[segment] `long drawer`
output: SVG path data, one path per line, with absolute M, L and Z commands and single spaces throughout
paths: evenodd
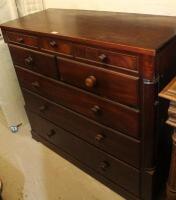
M 25 100 L 27 110 L 30 110 L 52 122 L 66 130 L 71 132 L 81 138 L 101 149 L 116 157 L 121 160 L 126 162 L 132 165 L 137 168 L 141 167 L 140 166 L 140 142 L 136 140 L 126 136 L 118 132 L 108 128 L 84 117 L 72 111 L 54 103 L 49 101 L 48 100 L 28 91 L 24 89 L 22 89 Z
M 63 59 L 65 58 L 58 57 L 57 59 L 57 63 L 60 74 L 61 80 L 62 80 L 71 84 L 87 90 L 89 91 L 116 101 L 131 106 L 137 107 L 139 104 L 139 78 L 132 76 L 127 75 L 120 73 L 115 72 L 98 67 L 97 67 L 68 59 Z
M 19 47 L 15 45 L 9 45 L 9 47 L 12 58 L 14 65 L 15 65 L 31 70 L 36 72 L 50 77 L 55 79 L 59 79 L 59 76 L 57 72 L 56 64 L 56 60 L 54 56 L 49 54 L 43 53 L 25 48 Z
M 139 179 L 140 175 L 139 171 L 132 167 L 118 160 L 104 152 L 96 148 L 80 139 L 68 132 L 56 126 L 50 122 L 46 120 L 31 112 L 28 112 L 28 116 L 32 126 L 32 130 L 36 133 L 50 142 L 63 150 L 81 162 L 86 165 L 113 182 L 127 189 L 132 193 L 139 196 Z
M 139 111 L 116 103 L 111 102 L 94 95 L 92 95 L 76 88 L 66 85 L 62 83 L 28 71 L 20 68 L 16 66 L 16 70 L 21 86 L 25 88 L 35 92 L 59 104 L 61 104 L 88 117 L 115 129 L 127 134 L 135 137 L 139 137 Z

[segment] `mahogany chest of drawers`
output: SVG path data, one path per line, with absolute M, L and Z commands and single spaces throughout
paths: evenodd
M 9 47 L 14 65 L 24 97 L 26 110 L 32 127 L 32 136 L 100 181 L 129 200 L 156 200 L 158 192 L 162 187 L 167 176 L 168 168 L 167 163 L 168 157 L 166 131 L 167 127 L 163 123 L 166 118 L 167 104 L 158 98 L 158 93 L 175 74 L 176 70 L 176 17 L 169 17 L 105 12 L 49 9 L 1 25 L 3 36 Z

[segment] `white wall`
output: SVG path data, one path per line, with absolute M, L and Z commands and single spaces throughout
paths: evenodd
M 17 125 L 21 123 L 25 124 L 26 123 L 27 123 L 26 115 L 23 107 L 24 103 L 19 86 L 15 72 L 10 55 L 10 53 L 8 49 L 6 44 L 1 39 L 0 42 L 0 80 L 2 84 L 0 84 L 0 89 L 1 93 L 0 98 L 0 105 L 1 109 L 0 116 L 0 121 L 1 123 L 2 114 L 5 118 L 7 123 L 7 126 Z
M 0 23 L 4 23 L 4 22 L 9 20 L 14 19 L 17 17 L 17 10 L 15 5 L 15 1 L 13 0 L 0 0 Z
M 142 13 L 154 14 L 171 15 L 176 15 L 176 0 L 44 0 L 46 9 L 47 8 L 60 8 L 77 9 L 98 10 L 127 12 Z

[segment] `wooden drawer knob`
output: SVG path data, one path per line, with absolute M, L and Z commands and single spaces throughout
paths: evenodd
M 47 132 L 47 136 L 50 138 L 52 138 L 56 133 L 57 132 L 53 129 L 52 128 L 48 134 Z
M 57 45 L 57 43 L 53 40 L 54 41 L 50 41 L 49 43 L 51 47 L 56 47 Z
M 90 76 L 86 78 L 85 81 L 85 85 L 89 88 L 91 88 L 95 86 L 96 84 L 96 80 L 95 76 Z
M 25 58 L 25 65 L 30 66 L 33 64 L 33 59 L 30 55 L 29 57 Z
M 95 140 L 98 142 L 102 142 L 100 141 L 104 140 L 105 136 L 101 134 L 97 134 L 95 138 Z
M 46 111 L 47 110 L 47 106 L 45 105 L 43 105 L 39 107 L 39 111 L 42 112 Z
M 100 62 L 106 62 L 107 58 L 108 57 L 104 54 L 101 54 L 99 57 Z
M 96 105 L 92 107 L 91 110 L 94 114 L 99 114 L 101 110 L 99 106 Z
M 17 42 L 20 43 L 24 43 L 24 38 L 20 37 L 18 39 L 17 37 Z
M 32 81 L 32 86 L 36 88 L 40 88 L 40 85 L 38 81 L 34 81 L 33 83 Z
M 110 164 L 106 161 L 104 161 L 100 163 L 99 168 L 103 171 L 105 171 L 109 168 Z

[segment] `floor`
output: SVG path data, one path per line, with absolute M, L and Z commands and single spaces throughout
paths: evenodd
M 3 190 L 3 200 L 124 200 L 121 197 L 106 187 L 102 184 L 80 170 L 41 144 L 35 141 L 31 137 L 29 124 L 23 125 L 17 134 L 12 134 L 8 128 L 7 129 L 3 123 L 0 123 L 0 178 L 2 179 L 4 187 Z

